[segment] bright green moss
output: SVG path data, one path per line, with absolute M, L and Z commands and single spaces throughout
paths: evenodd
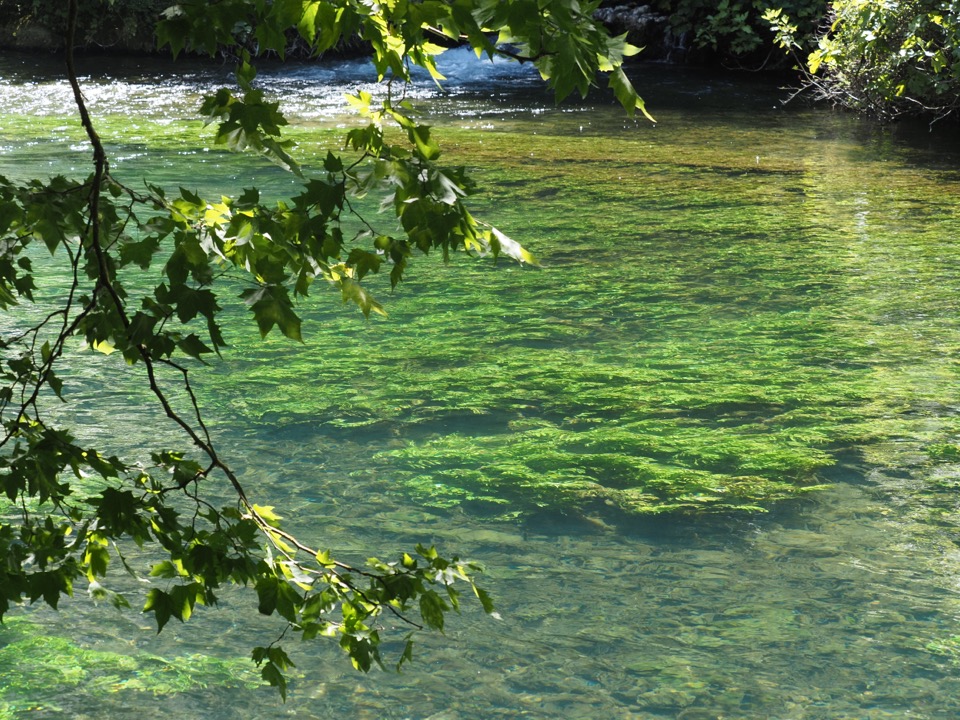
M 96 649 L 81 641 L 38 632 L 40 626 L 24 618 L 13 617 L 6 619 L 0 630 L 0 705 L 0 717 L 20 717 L 20 713 L 63 710 L 52 697 L 66 699 L 70 694 L 80 692 L 91 701 L 98 696 L 119 693 L 130 695 L 132 705 L 136 694 L 169 695 L 201 690 L 207 687 L 259 687 L 259 678 L 250 662 L 240 658 L 229 660 L 198 654 L 165 658 L 134 651 L 126 654 Z M 46 694 L 38 694 L 38 689 L 46 689 Z
M 954 210 L 915 199 L 944 193 L 942 181 L 894 165 L 889 173 L 857 174 L 857 145 L 824 144 L 818 157 L 801 130 L 796 147 L 779 142 L 780 125 L 738 127 L 736 144 L 701 120 L 694 127 L 675 117 L 656 129 L 638 124 L 624 132 L 622 117 L 602 108 L 587 118 L 555 111 L 536 124 L 522 118 L 499 118 L 483 131 L 440 117 L 448 162 L 470 166 L 486 188 L 475 207 L 541 256 L 542 270 L 454 258 L 449 265 L 418 258 L 407 282 L 392 296 L 383 277 L 369 280 L 391 313 L 389 321 L 361 322 L 318 289 L 315 307 L 304 306 L 306 348 L 238 332 L 231 354 L 195 381 L 213 418 L 302 453 L 318 442 L 326 472 L 383 479 L 430 507 L 466 505 L 510 516 L 545 507 L 648 513 L 753 510 L 821 488 L 839 452 L 881 463 L 902 448 L 953 441 L 937 403 L 949 403 L 956 385 L 951 357 L 959 346 L 956 295 L 950 290 L 960 259 L 947 239 L 958 224 Z M 141 120 L 124 172 L 137 170 L 137 147 L 170 159 L 199 147 L 197 122 Z M 242 168 L 271 193 L 284 194 L 290 179 L 262 162 L 216 154 L 217 166 L 190 176 L 201 189 Z M 307 166 L 341 143 L 342 129 L 312 123 L 296 131 Z M 76 138 L 54 119 L 32 118 L 25 128 Z M 100 119 L 105 137 L 118 139 L 128 132 L 122 117 L 109 115 Z M 158 164 L 155 182 L 181 183 L 176 162 Z M 737 148 L 763 147 L 764 157 Z

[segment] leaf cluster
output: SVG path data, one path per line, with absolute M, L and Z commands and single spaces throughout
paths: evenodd
M 170 4 L 170 0 L 113 0 L 106 11 L 100 0 L 82 0 L 78 5 L 78 31 L 75 41 L 78 47 L 97 49 L 116 49 L 143 51 L 152 49 L 154 44 L 153 29 L 161 12 Z M 62 0 L 5 0 L 0 6 L 0 28 L 4 27 L 15 35 L 21 34 L 24 30 L 38 28 L 50 34 L 50 49 L 62 47 L 64 33 L 68 20 L 68 4 Z
M 770 45 L 765 14 L 771 4 L 766 0 L 722 0 L 715 2 L 704 0 L 659 0 L 657 7 L 668 14 L 670 28 L 673 34 L 696 51 L 710 51 L 727 60 L 744 60 L 754 58 L 761 60 L 769 53 Z M 802 42 L 811 38 L 819 21 L 827 13 L 827 3 L 822 0 L 792 0 L 781 6 L 781 10 L 794 19 L 803 31 L 795 30 L 797 41 Z
M 937 120 L 955 114 L 960 104 L 960 12 L 956 4 L 917 0 L 899 3 L 876 2 L 868 0 L 846 0 L 834 3 L 815 39 L 815 47 L 800 63 L 807 86 L 819 98 L 887 121 L 903 115 L 919 115 Z M 774 10 L 766 14 L 783 47 L 800 55 L 807 45 L 797 39 L 795 26 L 789 12 Z

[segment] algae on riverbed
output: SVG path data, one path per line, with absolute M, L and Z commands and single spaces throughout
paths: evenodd
M 825 146 L 833 156 L 810 159 L 807 149 L 777 146 L 778 124 L 740 130 L 739 145 L 766 148 L 761 159 L 704 135 L 704 128 L 638 126 L 603 137 L 605 124 L 622 123 L 604 107 L 590 115 L 590 134 L 572 128 L 586 116 L 556 111 L 534 134 L 515 131 L 531 121 L 501 116 L 481 128 L 445 119 L 449 162 L 471 167 L 491 192 L 477 205 L 540 254 L 544 267 L 533 271 L 455 259 L 448 267 L 420 259 L 418 271 L 388 303 L 391 321 L 362 324 L 323 297 L 306 313 L 306 349 L 237 332 L 230 352 L 196 382 L 213 419 L 294 430 L 299 437 L 332 437 L 358 444 L 368 459 L 337 466 L 341 474 L 387 478 L 429 507 L 461 506 L 510 517 L 548 507 L 580 512 L 648 513 L 757 510 L 821 487 L 836 457 L 887 446 L 889 438 L 923 432 L 922 442 L 951 442 L 950 430 L 932 433 L 919 397 L 941 398 L 930 382 L 953 385 L 953 369 L 939 361 L 960 345 L 955 312 L 956 250 L 943 240 L 960 222 L 948 205 L 931 206 L 919 198 L 953 185 L 894 165 L 887 174 L 858 175 L 856 147 Z M 108 112 L 100 120 L 106 140 L 116 144 L 119 174 L 142 172 L 141 156 L 167 158 L 149 168 L 152 182 L 177 183 L 180 154 L 198 148 L 196 123 L 145 114 L 130 141 L 126 119 Z M 295 133 L 308 162 L 341 141 L 342 128 L 313 123 Z M 277 171 L 243 158 L 244 169 L 271 193 L 282 194 L 291 181 Z M 235 173 L 242 159 L 217 154 L 194 179 L 199 186 L 215 185 L 222 168 Z M 36 136 L 57 118 L 36 116 L 24 127 Z M 906 283 L 913 292 L 909 311 L 901 306 Z
M 305 323 L 306 347 L 238 331 L 223 360 L 195 375 L 216 436 L 250 486 L 284 510 L 286 523 L 358 557 L 426 538 L 487 563 L 486 579 L 505 620 L 492 626 L 467 612 L 440 642 L 427 641 L 410 673 L 359 678 L 336 661 L 335 649 L 306 648 L 286 710 L 302 717 L 569 717 L 779 717 L 797 719 L 958 716 L 957 668 L 958 484 L 960 304 L 956 156 L 943 139 L 890 142 L 891 132 L 828 113 L 782 113 L 735 105 L 711 118 L 709 100 L 731 89 L 684 85 L 688 104 L 659 112 L 660 127 L 629 124 L 604 108 L 538 107 L 495 113 L 502 100 L 471 99 L 465 114 L 439 117 L 449 161 L 473 167 L 487 189 L 476 208 L 542 257 L 540 271 L 454 258 L 449 266 L 425 259 L 395 296 L 380 288 L 391 318 L 364 322 L 318 291 Z M 147 172 L 155 183 L 219 190 L 223 176 L 249 178 L 281 196 L 288 180 L 254 159 L 210 153 L 198 169 L 196 138 L 160 123 L 118 166 L 125 173 Z M 136 637 L 161 658 L 207 651 L 229 657 L 250 645 L 229 634 L 257 618 L 225 611 L 153 638 L 129 628 L 101 647 L 76 638 L 76 647 L 123 653 L 125 638 Z M 151 446 L 161 429 L 125 385 L 119 360 L 116 373 L 84 378 L 83 431 L 102 434 L 96 410 L 107 405 L 125 430 L 104 443 Z M 200 692 L 131 694 L 125 717 L 190 708 L 209 695 L 223 700 L 207 716 L 259 718 L 276 712 L 276 701 L 231 676 Z M 59 702 L 68 718 L 113 692 L 67 684 L 70 695 L 51 698 L 43 674 L 7 703 Z M 299 139 L 317 155 L 343 131 L 317 120 Z M 62 637 L 73 637 L 78 623 L 46 617 Z M 105 124 L 119 133 L 127 119 L 118 113 Z M 772 510 L 764 515 L 725 510 L 755 507 Z M 88 608 L 89 628 L 101 621 L 98 609 Z M 62 122 L 45 119 L 38 136 Z
M 209 686 L 258 687 L 260 678 L 246 658 L 227 660 L 198 654 L 165 658 L 142 652 L 121 652 L 100 650 L 80 640 L 45 633 L 41 625 L 27 618 L 13 617 L 6 619 L 0 630 L 0 676 L 4 677 L 0 689 L 0 720 L 47 713 L 58 714 L 64 712 L 54 699 L 36 701 L 36 688 L 47 688 L 47 698 L 81 692 L 93 702 L 104 696 L 118 694 L 126 696 L 126 702 L 136 706 L 138 694 L 155 695 L 174 695 L 202 689 Z
M 576 136 L 522 136 L 446 128 L 456 148 L 451 159 L 474 166 L 499 196 L 492 204 L 518 236 L 532 239 L 544 268 L 530 271 L 457 261 L 412 281 L 387 303 L 392 319 L 361 326 L 322 307 L 314 315 L 321 352 L 285 353 L 283 364 L 267 361 L 275 351 L 241 339 L 208 384 L 212 397 L 225 397 L 229 377 L 244 376 L 257 393 L 228 400 L 225 414 L 272 426 L 295 428 L 298 439 L 349 441 L 371 456 L 360 468 L 325 458 L 327 469 L 390 480 L 428 506 L 464 508 L 511 517 L 544 508 L 644 513 L 756 510 L 821 487 L 837 457 L 884 453 L 894 437 L 949 440 L 951 430 L 920 405 L 954 383 L 953 371 L 930 346 L 948 341 L 957 253 L 943 233 L 959 219 L 943 210 L 937 231 L 911 227 L 911 248 L 904 252 L 901 227 L 922 188 L 940 181 L 897 168 L 890 177 L 840 174 L 788 151 L 761 167 L 712 148 L 674 163 L 675 142 L 651 143 L 643 133 L 600 143 Z M 925 289 L 912 313 L 895 309 L 906 280 Z M 768 144 L 775 129 L 759 129 L 752 142 Z M 643 149 L 643 161 L 627 166 L 615 162 Z

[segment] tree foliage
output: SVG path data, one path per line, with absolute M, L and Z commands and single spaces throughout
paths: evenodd
M 2 340 L 0 474 L 0 618 L 16 604 L 41 600 L 53 608 L 78 585 L 121 608 L 139 602 L 161 630 L 172 619 L 187 621 L 198 606 L 213 606 L 225 585 L 247 587 L 260 614 L 277 616 L 302 638 L 334 637 L 361 671 L 380 663 L 380 624 L 385 614 L 403 626 L 443 630 L 445 613 L 459 609 L 462 587 L 471 590 L 487 613 L 494 612 L 489 597 L 473 581 L 474 566 L 421 545 L 389 562 L 373 559 L 361 568 L 342 562 L 325 549 L 309 546 L 282 528 L 280 513 L 243 485 L 208 430 L 189 378 L 206 356 L 225 350 L 220 298 L 238 290 L 263 336 L 275 330 L 301 341 L 300 305 L 317 285 L 331 287 L 365 314 L 383 309 L 362 283 L 367 275 L 387 271 L 394 286 L 402 280 L 415 254 L 456 251 L 534 261 L 530 254 L 506 235 L 473 217 L 464 203 L 474 186 L 462 169 L 443 166 L 438 141 L 398 96 L 416 66 L 442 81 L 435 59 L 447 44 L 468 43 L 480 58 L 507 57 L 534 64 L 561 99 L 572 92 L 586 93 L 601 71 L 628 112 L 644 106 L 620 66 L 637 49 L 610 37 L 591 18 L 594 5 L 568 0 L 390 0 L 382 4 L 353 0 L 185 0 L 166 9 L 157 30 L 160 43 L 178 52 L 236 53 L 236 87 L 219 89 L 204 100 L 200 111 L 215 128 L 214 144 L 262 154 L 299 177 L 299 190 L 288 200 L 267 204 L 255 188 L 206 199 L 187 188 L 132 188 L 116 180 L 72 64 L 80 1 L 69 0 L 66 70 L 92 153 L 91 174 L 85 179 L 61 177 L 17 183 L 0 178 L 0 307 L 7 319 Z M 287 121 L 257 79 L 251 47 L 283 56 L 288 33 L 296 32 L 318 55 L 351 34 L 368 42 L 379 77 L 390 89 L 380 102 L 363 92 L 350 99 L 367 123 L 349 132 L 344 150 L 331 149 L 321 167 L 301 167 L 282 131 Z M 143 457 L 120 458 L 78 439 L 51 405 L 72 400 L 62 376 L 68 364 L 112 362 L 120 355 L 152 393 L 158 412 L 183 433 L 183 446 L 145 449 Z M 264 679 L 284 693 L 290 659 L 276 641 L 252 651 Z M 50 297 L 34 268 L 46 253 L 70 280 L 68 291 L 49 307 L 37 299 Z M 141 600 L 108 587 L 117 564 L 150 586 Z M 355 204 L 363 195 L 378 199 L 387 219 L 364 217 Z M 409 637 L 398 663 L 411 658 Z M 74 349 L 78 337 L 88 350 L 79 356 Z M 226 493 L 232 500 L 224 506 L 212 500 Z
M 885 0 L 842 0 L 834 3 L 809 53 L 800 63 L 808 87 L 820 98 L 888 120 L 903 115 L 923 115 L 938 119 L 955 113 L 960 105 L 960 3 L 919 0 L 896 2 Z M 766 13 L 783 47 L 799 55 L 810 49 L 797 34 L 797 28 L 789 12 L 774 10 Z
M 764 15 L 771 2 L 767 0 L 659 0 L 657 6 L 668 14 L 670 30 L 676 35 L 684 38 L 695 51 L 710 51 L 730 60 L 761 59 L 770 52 L 770 42 Z M 782 6 L 782 10 L 794 18 L 807 36 L 812 36 L 817 22 L 826 13 L 827 3 L 823 0 L 790 0 Z
M 109 12 L 105 12 L 102 4 L 97 0 L 81 0 L 79 4 L 77 31 L 74 40 L 78 47 L 113 48 L 147 50 L 153 47 L 153 30 L 159 13 L 169 4 L 168 0 L 112 0 Z M 69 3 L 62 0 L 3 0 L 0 4 L 0 28 L 4 28 L 15 36 L 28 29 L 39 29 L 48 35 L 44 42 L 35 44 L 59 49 L 63 44 L 68 16 Z

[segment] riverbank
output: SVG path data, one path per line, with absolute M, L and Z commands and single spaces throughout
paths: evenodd
M 152 54 L 157 52 L 154 27 L 163 10 L 170 4 L 167 0 L 122 0 L 105 9 L 97 3 L 82 4 L 78 15 L 76 49 L 87 52 L 109 52 L 121 54 Z M 0 51 L 10 50 L 52 54 L 61 52 L 65 44 L 67 21 L 67 4 L 61 0 L 11 0 L 0 5 Z
M 679 64 L 714 65 L 718 61 L 731 67 L 754 64 L 770 54 L 773 41 L 772 33 L 765 33 L 759 17 L 741 20 L 738 25 L 726 27 L 707 11 L 690 12 L 683 0 L 675 0 L 645 3 L 634 0 L 607 0 L 594 14 L 615 36 L 625 34 L 630 43 L 643 48 L 641 59 Z M 117 0 L 106 13 L 99 7 L 82 7 L 78 22 L 77 51 L 93 54 L 153 55 L 167 53 L 157 49 L 153 27 L 172 0 Z M 0 8 L 0 51 L 9 50 L 40 53 L 57 53 L 63 49 L 66 23 L 66 7 L 60 0 L 15 0 Z M 311 56 L 310 49 L 295 33 L 291 33 L 287 57 L 294 59 L 305 59 Z M 344 44 L 334 55 L 340 57 L 354 57 L 364 52 L 363 42 L 356 40 Z M 749 33 L 751 41 L 724 39 L 737 33 Z

